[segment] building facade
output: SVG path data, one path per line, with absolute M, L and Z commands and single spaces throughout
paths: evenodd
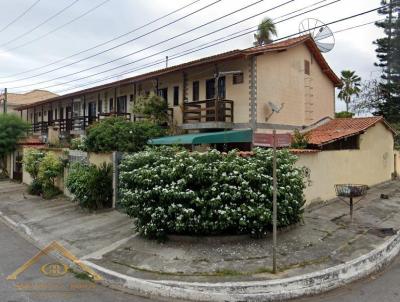
M 17 107 L 22 117 L 32 124 L 33 133 L 47 135 L 49 127 L 53 127 L 61 133 L 74 134 L 82 134 L 89 125 L 108 116 L 123 116 L 133 121 L 137 119 L 131 112 L 137 96 L 155 93 L 163 97 L 168 104 L 171 123 L 183 131 L 196 132 L 251 128 L 257 133 L 267 132 L 273 127 L 283 132 L 308 126 L 326 117 L 333 117 L 335 110 L 335 87 L 340 86 L 341 81 L 330 68 L 310 36 L 306 35 L 266 45 L 240 50 L 235 50 L 144 74 L 107 84 Z M 283 107 L 279 114 L 272 115 L 270 102 Z

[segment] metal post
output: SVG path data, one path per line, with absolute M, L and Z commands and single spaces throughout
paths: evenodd
M 4 96 L 3 107 L 4 105 L 3 113 L 7 113 L 7 88 L 5 88 L 4 91 Z
M 115 151 L 112 153 L 113 173 L 113 183 L 112 181 L 113 189 L 112 208 L 115 208 L 117 203 L 118 197 L 118 185 L 119 163 L 119 153 Z
M 83 95 L 83 130 L 87 129 L 86 128 L 86 95 Z
M 352 224 L 353 221 L 353 197 L 350 197 L 350 220 Z
M 277 273 L 277 241 L 277 185 L 276 164 L 276 130 L 274 127 L 273 132 L 273 274 Z

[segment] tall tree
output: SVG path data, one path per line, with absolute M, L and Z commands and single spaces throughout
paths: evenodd
M 255 46 L 259 46 L 271 43 L 272 41 L 272 36 L 276 36 L 277 35 L 277 31 L 274 23 L 272 19 L 266 16 L 258 26 L 257 33 L 253 35 L 255 40 L 254 43 Z
M 6 176 L 8 175 L 7 168 L 6 159 L 6 155 L 14 151 L 16 147 L 18 140 L 24 137 L 29 126 L 21 119 L 17 115 L 2 113 L 4 114 L 0 114 L 0 175 Z
M 382 68 L 382 72 L 380 84 L 379 86 L 381 91 L 382 101 L 376 104 L 376 110 L 375 114 L 383 115 L 388 121 L 399 123 L 400 121 L 400 0 L 382 0 L 380 4 L 387 5 L 377 12 L 385 17 L 384 21 L 376 22 L 376 25 L 384 30 L 385 36 L 373 42 L 377 46 L 376 50 L 378 61 L 375 65 Z
M 346 104 L 346 110 L 348 113 L 349 109 L 349 106 L 351 102 L 353 96 L 358 96 L 360 92 L 361 79 L 357 74 L 356 76 L 355 71 L 345 70 L 344 69 L 341 73 L 341 79 L 343 83 L 343 86 L 342 86 L 338 95 L 339 99 L 343 100 Z

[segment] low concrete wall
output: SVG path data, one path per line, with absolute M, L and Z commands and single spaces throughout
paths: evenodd
M 370 186 L 390 180 L 395 169 L 394 160 L 395 152 L 393 149 L 393 137 L 382 124 L 377 124 L 360 136 L 360 148 L 356 150 L 325 151 L 314 153 L 304 153 L 298 154 L 299 159 L 296 166 L 303 166 L 309 168 L 311 184 L 305 189 L 305 193 L 307 204 L 317 201 L 332 199 L 336 197 L 334 185 L 344 183 L 364 184 Z M 399 162 L 400 156 L 397 156 Z M 400 169 L 397 167 L 399 174 Z
M 108 164 L 112 164 L 112 153 L 98 153 L 90 152 L 89 151 L 88 156 L 89 163 L 99 166 L 104 163 L 104 162 Z

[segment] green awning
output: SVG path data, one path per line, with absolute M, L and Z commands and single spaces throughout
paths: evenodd
M 201 133 L 197 133 L 184 135 L 172 136 L 168 136 L 149 140 L 148 143 L 152 145 L 190 145 L 203 144 L 226 143 L 233 143 L 248 142 L 252 142 L 252 129 L 247 129 L 245 130 L 234 130 L 214 132 Z

